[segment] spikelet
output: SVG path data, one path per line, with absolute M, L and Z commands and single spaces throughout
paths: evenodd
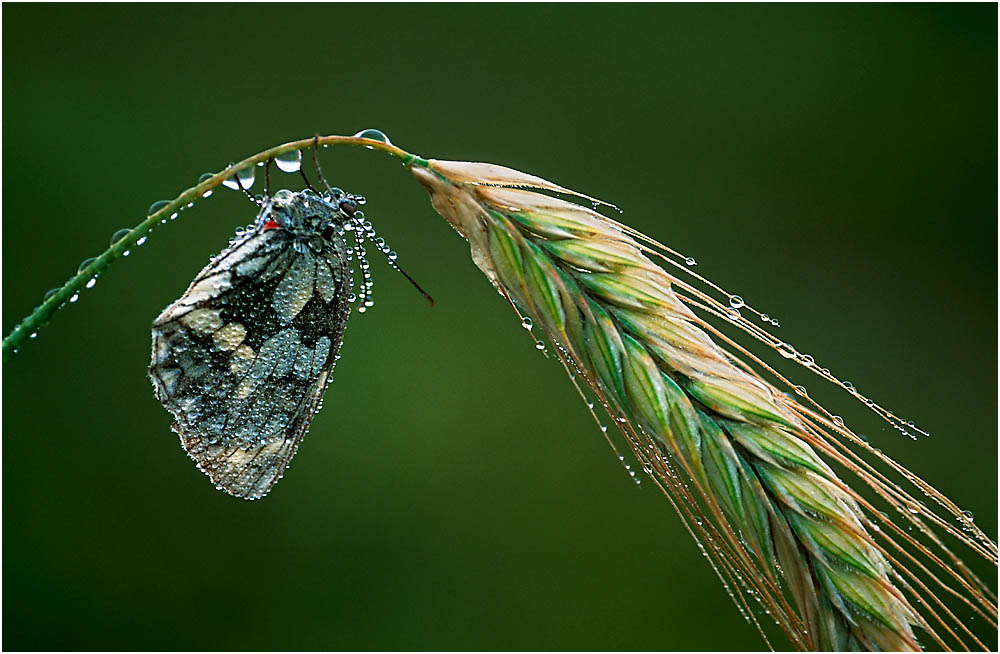
M 799 650 L 919 650 L 913 626 L 921 628 L 936 648 L 986 647 L 927 585 L 931 583 L 996 627 L 996 597 L 948 550 L 930 524 L 995 563 L 997 546 L 975 527 L 959 529 L 909 495 L 846 445 L 866 450 L 939 503 L 947 514 L 961 518 L 957 508 L 932 488 L 869 446 L 816 405 L 795 401 L 714 341 L 710 333 L 764 365 L 706 322 L 691 306 L 722 316 L 728 308 L 658 266 L 649 256 L 664 256 L 653 241 L 587 207 L 539 192 L 546 191 L 597 201 L 531 175 L 489 164 L 422 160 L 410 169 L 429 192 L 433 206 L 470 244 L 474 262 L 501 293 L 545 332 L 574 381 L 581 380 L 605 407 L 650 478 L 663 490 L 743 613 L 767 638 L 756 617 L 759 602 Z M 843 465 L 911 524 L 900 527 L 836 475 L 828 461 Z M 795 350 L 743 320 L 742 329 L 776 349 Z M 905 530 L 915 524 L 919 538 Z

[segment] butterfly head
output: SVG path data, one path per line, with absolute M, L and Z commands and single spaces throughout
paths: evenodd
M 306 237 L 327 232 L 331 226 L 336 228 L 346 223 L 354 221 L 358 203 L 356 197 L 336 189 L 322 195 L 307 189 L 300 192 L 280 190 L 267 200 L 261 210 L 258 221 L 266 229 L 283 229 L 295 236 Z

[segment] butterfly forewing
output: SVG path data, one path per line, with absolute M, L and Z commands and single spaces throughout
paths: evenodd
M 152 361 L 149 371 L 157 397 L 176 418 L 174 426 L 186 451 L 219 488 L 239 497 L 254 499 L 264 496 L 281 476 L 318 409 L 338 355 L 350 309 L 351 278 L 344 238 L 330 235 L 345 217 L 335 204 L 309 192 L 280 191 L 263 208 L 253 229 L 234 241 L 199 273 L 186 292 L 154 321 L 152 332 Z

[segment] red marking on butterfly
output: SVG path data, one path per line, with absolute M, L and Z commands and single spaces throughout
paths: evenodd
M 263 226 L 263 230 L 277 229 L 281 226 L 273 220 L 268 220 Z

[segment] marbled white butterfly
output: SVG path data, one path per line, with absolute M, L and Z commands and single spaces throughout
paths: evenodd
M 341 346 L 352 299 L 351 258 L 363 261 L 362 236 L 372 229 L 356 206 L 364 200 L 335 189 L 325 193 L 280 191 L 265 199 L 254 225 L 210 261 L 178 300 L 166 308 L 153 323 L 150 374 L 156 396 L 175 417 L 174 427 L 186 452 L 220 489 L 247 500 L 263 497 L 281 477 L 319 408 Z M 362 311 L 371 288 L 368 275 L 359 290 Z M 347 241 L 353 230 L 355 245 Z

